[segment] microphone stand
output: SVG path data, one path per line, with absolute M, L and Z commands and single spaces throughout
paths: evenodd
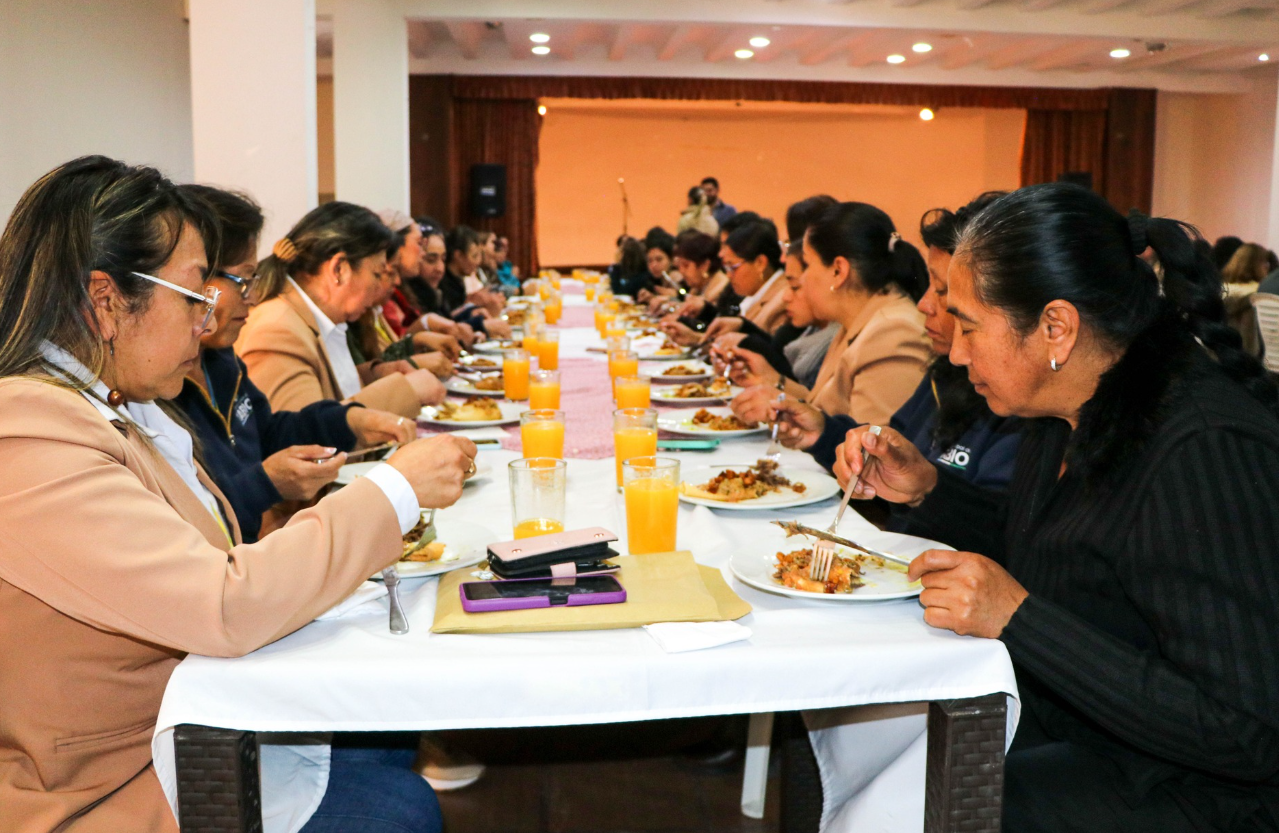
M 618 181 L 621 192 L 623 215 L 623 236 L 628 236 L 628 218 L 630 213 L 629 204 L 624 182 L 624 178 L 619 177 Z

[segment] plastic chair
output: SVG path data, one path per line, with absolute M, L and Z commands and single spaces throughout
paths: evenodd
M 1279 295 L 1264 293 L 1256 293 L 1249 297 L 1255 310 L 1258 329 L 1264 346 L 1263 362 L 1267 370 L 1273 373 L 1279 373 Z

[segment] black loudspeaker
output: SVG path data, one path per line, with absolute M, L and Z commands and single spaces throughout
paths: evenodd
M 506 166 L 499 164 L 474 164 L 470 170 L 470 214 L 479 217 L 503 217 L 506 207 Z
M 1087 189 L 1092 190 L 1093 186 L 1093 176 L 1091 172 L 1087 171 L 1068 171 L 1059 175 L 1058 182 L 1067 183 L 1077 185 Z

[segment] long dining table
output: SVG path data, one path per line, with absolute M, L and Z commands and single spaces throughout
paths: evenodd
M 733 554 L 777 549 L 776 512 L 725 510 L 681 503 L 676 544 L 704 565 L 720 569 L 733 590 L 753 607 L 740 622 L 751 630 L 749 639 L 705 650 L 668 653 L 643 629 L 499 634 L 432 634 L 438 578 L 404 579 L 400 586 L 411 631 L 398 637 L 388 631 L 386 599 L 373 598 L 337 617 L 319 620 L 247 656 L 231 659 L 189 655 L 176 669 L 167 687 L 153 740 L 156 772 L 184 831 L 297 831 L 322 795 L 329 769 L 325 732 L 443 730 L 595 724 L 734 714 L 753 714 L 743 811 L 761 813 L 760 760 L 767 760 L 771 714 L 803 713 L 815 760 L 816 802 L 806 820 L 783 825 L 794 830 L 998 831 L 1003 754 L 1017 724 L 1017 687 L 1008 654 L 1000 641 L 962 637 L 926 626 L 916 599 L 861 604 L 799 599 L 758 590 L 739 581 L 728 566 Z M 606 364 L 583 296 L 568 292 L 559 329 L 568 472 L 567 527 L 624 528 L 624 507 L 616 491 L 611 439 L 611 405 Z M 480 474 L 455 505 L 437 514 L 442 533 L 450 523 L 485 529 L 498 541 L 513 534 L 506 465 L 520 456 L 518 430 L 487 432 L 502 442 L 479 452 Z M 753 436 L 723 441 L 713 452 L 665 452 L 687 466 L 751 463 L 764 453 L 768 437 Z M 838 497 L 784 511 L 784 517 L 825 528 L 837 507 Z M 854 512 L 847 512 L 839 531 L 874 546 L 883 534 Z M 819 470 L 807 454 L 784 451 L 782 470 Z

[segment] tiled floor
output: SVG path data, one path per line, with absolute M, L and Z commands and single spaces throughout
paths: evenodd
M 678 751 L 712 734 L 719 723 L 707 719 L 542 729 L 459 732 L 446 734 L 450 745 L 470 752 L 489 766 L 483 780 L 468 788 L 439 795 L 447 833 L 722 833 L 773 833 L 778 830 L 778 786 L 775 774 L 770 778 L 766 817 L 760 821 L 744 817 L 739 810 L 742 773 L 740 756 L 726 772 L 692 764 Z

